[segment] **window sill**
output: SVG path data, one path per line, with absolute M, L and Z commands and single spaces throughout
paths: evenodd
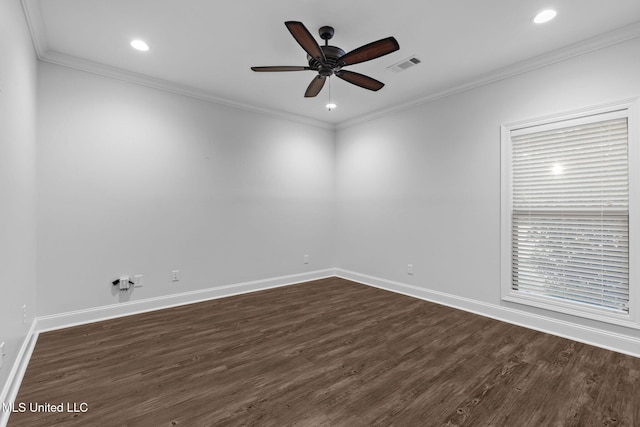
M 640 323 L 630 314 L 623 314 L 587 307 L 589 306 L 582 307 L 572 303 L 566 303 L 555 299 L 512 292 L 501 297 L 503 301 L 516 303 L 579 317 L 617 325 L 635 329 L 640 329 Z

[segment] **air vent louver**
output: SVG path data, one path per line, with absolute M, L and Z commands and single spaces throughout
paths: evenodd
M 411 56 L 411 57 L 405 59 L 399 62 L 388 67 L 388 69 L 389 69 L 395 72 L 399 72 L 403 71 L 420 63 L 421 61 L 417 58 L 415 56 Z

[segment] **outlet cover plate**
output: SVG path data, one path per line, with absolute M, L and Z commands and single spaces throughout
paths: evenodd
M 134 287 L 142 287 L 144 283 L 143 276 L 144 275 L 140 274 L 138 275 L 134 275 L 133 279 L 134 285 Z

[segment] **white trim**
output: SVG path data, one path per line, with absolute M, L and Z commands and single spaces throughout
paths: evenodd
M 49 49 L 48 43 L 44 34 L 44 26 L 42 18 L 41 10 L 38 4 L 35 0 L 21 0 L 22 7 L 25 18 L 31 37 L 35 52 L 38 58 Z
M 640 23 L 635 23 L 582 41 L 487 73 L 474 79 L 438 92 L 429 94 L 418 99 L 369 113 L 335 124 L 282 111 L 277 111 L 239 103 L 230 100 L 219 98 L 195 89 L 160 80 L 59 53 L 50 51 L 46 39 L 40 10 L 37 0 L 21 0 L 37 56 L 40 60 L 105 76 L 182 95 L 246 110 L 335 130 L 345 128 L 397 112 L 435 101 L 537 69 L 606 47 L 640 37 Z
M 512 176 L 512 171 L 510 166 L 512 163 L 512 158 L 510 138 L 510 127 L 506 125 L 501 125 L 501 161 L 500 165 L 501 171 L 501 189 L 500 228 L 501 232 L 500 237 L 500 291 L 502 297 L 510 292 L 511 284 L 511 262 L 505 261 L 511 259 L 512 248 L 511 229 L 511 225 L 513 221 L 511 208 L 513 203 L 511 188 Z
M 629 238 L 630 254 L 635 254 L 635 256 L 629 258 L 629 279 L 630 287 L 629 302 L 630 308 L 635 308 L 635 312 L 630 315 L 639 327 L 640 325 L 640 257 L 637 255 L 640 254 L 640 188 L 638 183 L 640 183 L 640 131 L 639 127 L 640 117 L 640 107 L 639 109 L 640 98 L 636 98 L 628 107 L 628 140 L 629 182 L 635 184 L 629 186 L 630 195 L 629 204 Z
M 450 87 L 442 91 L 426 95 L 418 99 L 363 115 L 338 123 L 335 129 L 340 130 L 398 112 L 426 104 L 461 93 L 538 69 L 581 55 L 640 37 L 640 23 L 635 23 L 547 53 L 498 69 L 456 86 Z
M 36 344 L 39 333 L 106 320 L 121 317 L 216 299 L 296 284 L 335 276 L 335 269 L 326 269 L 305 273 L 289 275 L 239 283 L 200 290 L 117 304 L 35 318 L 23 343 L 0 396 L 0 402 L 14 402 L 16 398 L 30 359 Z M 11 413 L 2 411 L 0 407 L 0 427 L 6 426 Z
M 640 338 L 630 336 L 581 325 L 493 304 L 478 301 L 450 294 L 354 272 L 337 268 L 336 276 L 352 281 L 435 303 L 462 310 L 508 323 L 576 341 L 640 358 Z
M 509 294 L 503 295 L 502 300 L 515 303 L 526 305 L 575 316 L 587 318 L 605 323 L 609 323 L 636 329 L 640 329 L 640 327 L 631 315 L 617 313 L 612 311 L 608 313 L 606 309 L 593 309 L 585 304 L 577 303 L 570 303 L 546 297 L 539 297 L 535 295 L 518 295 L 510 292 Z
M 398 282 L 341 269 L 326 269 L 307 273 L 284 276 L 235 284 L 132 302 L 35 318 L 25 339 L 2 392 L 0 402 L 13 402 L 16 397 L 40 332 L 48 331 L 177 306 L 279 287 L 330 277 L 339 277 L 366 285 L 451 307 L 512 324 L 640 358 L 640 338 L 611 332 L 491 304 Z M 0 412 L 0 426 L 5 427 L 11 413 Z
M 130 83 L 192 98 L 220 105 L 300 123 L 331 130 L 335 130 L 335 126 L 327 122 L 282 111 L 254 106 L 215 96 L 199 89 L 124 70 L 88 60 L 52 51 L 48 51 L 38 56 L 41 61 L 82 71 Z
M 141 300 L 109 305 L 53 315 L 38 317 L 38 332 L 43 332 L 96 322 L 131 315 L 205 301 L 295 284 L 334 276 L 334 269 L 326 269 L 311 272 L 277 277 L 233 284 L 194 291 L 173 294 Z
M 172 93 L 208 102 L 296 122 L 331 130 L 335 130 L 335 125 L 327 122 L 286 112 L 263 108 L 234 101 L 214 96 L 198 89 L 137 73 L 128 71 L 103 64 L 50 50 L 46 37 L 40 7 L 36 0 L 21 0 L 22 7 L 37 57 L 42 61 L 122 81 Z
M 113 67 L 103 64 L 50 50 L 46 37 L 40 7 L 37 0 L 21 0 L 24 13 L 38 59 L 42 61 L 123 81 L 217 104 L 274 117 L 327 129 L 335 130 L 335 125 L 331 123 L 282 111 L 259 107 L 230 100 L 212 95 L 201 90 L 145 75 Z
M 593 110 L 587 109 L 580 114 L 573 113 L 568 115 L 563 114 L 560 116 L 553 116 L 544 121 L 536 120 L 536 124 L 526 123 L 520 127 L 509 127 L 511 136 L 519 136 L 531 133 L 531 129 L 534 128 L 535 132 L 543 132 L 568 127 L 572 127 L 591 124 L 616 119 L 627 118 L 629 108 L 633 102 L 626 102 L 622 104 L 617 103 L 612 105 L 608 108 L 599 107 Z
M 7 403 L 14 402 L 16 398 L 30 359 L 36 344 L 38 335 L 37 328 L 37 319 L 34 319 L 20 349 L 0 395 L 0 403 L 3 402 Z M 7 425 L 11 412 L 4 412 L 0 406 L 0 426 L 4 427 Z
M 551 114 L 530 119 L 508 122 L 503 125 L 508 131 L 537 126 L 551 122 L 567 121 L 584 117 L 603 114 L 616 111 L 631 110 L 638 101 L 638 96 L 629 98 L 581 108 L 565 112 Z
M 640 248 L 640 234 L 635 227 L 640 223 L 640 195 L 638 190 L 640 159 L 640 143 L 638 131 L 638 105 L 640 98 L 634 98 L 593 106 L 558 114 L 507 123 L 501 126 L 501 240 L 501 300 L 522 304 L 631 328 L 640 329 L 640 278 L 637 248 Z M 578 305 L 514 292 L 511 285 L 511 273 L 512 245 L 511 233 L 513 204 L 511 186 L 512 181 L 511 160 L 511 142 L 512 132 L 533 128 L 553 129 L 578 123 L 584 123 L 609 119 L 616 117 L 628 117 L 629 207 L 629 315 L 608 314 L 601 310 L 582 308 Z

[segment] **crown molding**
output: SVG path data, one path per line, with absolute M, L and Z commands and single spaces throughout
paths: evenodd
M 451 87 L 442 91 L 430 94 L 409 102 L 376 111 L 341 122 L 336 125 L 337 130 L 343 129 L 401 111 L 432 102 L 499 81 L 538 69 L 594 51 L 640 37 L 640 21 L 632 24 L 585 40 L 496 70 L 487 73 L 477 78 L 456 86 Z
M 44 52 L 48 50 L 48 44 L 44 32 L 44 24 L 42 19 L 41 10 L 36 0 L 21 0 L 21 4 L 34 47 L 37 57 L 40 58 Z
M 438 92 L 428 94 L 417 99 L 362 115 L 335 124 L 283 111 L 264 108 L 219 97 L 195 88 L 112 67 L 99 63 L 63 54 L 50 50 L 44 32 L 44 26 L 38 0 L 21 0 L 22 5 L 38 59 L 51 63 L 177 94 L 213 103 L 327 129 L 334 130 L 343 129 L 391 114 L 432 102 L 518 75 L 600 49 L 640 37 L 640 21 L 629 25 L 541 55 L 492 71 L 459 85 L 453 86 Z
M 212 95 L 202 90 L 156 78 L 146 75 L 123 70 L 92 61 L 52 51 L 48 51 L 38 56 L 41 61 L 50 63 L 98 75 L 180 95 L 212 103 L 287 120 L 326 129 L 335 130 L 335 125 L 330 123 L 282 111 L 263 108 L 230 100 Z
M 160 90 L 225 106 L 322 128 L 331 130 L 335 130 L 335 124 L 282 111 L 258 107 L 215 96 L 202 90 L 137 73 L 127 71 L 100 63 L 84 59 L 50 50 L 45 34 L 41 11 L 37 0 L 20 0 L 38 59 L 42 61 L 94 74 Z

